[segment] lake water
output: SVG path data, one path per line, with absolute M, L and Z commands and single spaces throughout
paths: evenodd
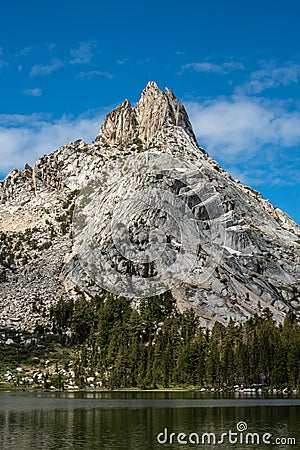
M 211 448 L 228 449 L 259 449 L 272 448 L 280 449 L 295 448 L 300 449 L 300 400 L 292 397 L 281 397 L 247 396 L 239 394 L 211 394 L 196 392 L 92 392 L 60 393 L 0 392 L 0 449 L 7 450 L 81 449 L 90 450 L 138 450 Z

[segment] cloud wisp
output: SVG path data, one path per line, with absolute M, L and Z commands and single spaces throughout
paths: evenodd
M 3 47 L 0 47 L 0 69 L 8 64 L 6 62 L 3 58 L 4 52 L 4 51 Z
M 22 169 L 25 163 L 33 164 L 40 156 L 51 152 L 63 145 L 80 138 L 88 142 L 92 141 L 97 135 L 100 125 L 104 118 L 102 114 L 95 113 L 91 114 L 85 114 L 75 118 L 64 116 L 57 120 L 51 120 L 51 117 L 43 114 L 34 114 L 29 116 L 23 115 L 0 115 L 0 161 L 1 159 L 0 172 L 1 176 L 5 176 L 8 172 L 14 168 Z
M 190 102 L 186 105 L 197 135 L 201 138 L 208 147 L 216 148 L 225 156 L 230 157 L 242 153 L 246 150 L 250 153 L 256 152 L 261 146 L 268 145 L 279 145 L 283 147 L 295 146 L 300 144 L 300 111 L 291 111 L 281 102 L 274 100 L 270 100 L 239 96 L 234 96 L 230 98 L 219 98 L 207 101 L 202 104 Z
M 290 110 L 288 104 L 274 100 L 259 99 L 254 97 L 236 96 L 228 98 L 220 98 L 209 100 L 201 104 L 194 102 L 188 102 L 186 106 L 200 144 L 205 147 L 210 155 L 215 158 L 224 166 L 233 173 L 241 174 L 241 181 L 247 182 L 252 181 L 257 184 L 276 184 L 286 185 L 298 182 L 296 174 L 300 174 L 300 161 L 298 148 L 300 144 L 300 112 L 296 110 Z
M 42 96 L 42 90 L 39 88 L 34 88 L 32 89 L 25 89 L 22 91 L 24 95 L 34 97 L 38 97 Z
M 35 64 L 31 69 L 29 73 L 30 77 L 41 76 L 49 75 L 57 71 L 63 67 L 74 65 L 81 65 L 88 64 L 91 60 L 93 56 L 93 42 L 80 42 L 78 47 L 70 50 L 70 58 L 65 60 L 53 58 L 50 63 L 44 64 Z M 54 49 L 53 44 L 50 51 Z
M 86 64 L 90 62 L 93 56 L 92 47 L 92 43 L 90 42 L 80 42 L 79 47 L 74 49 L 71 49 L 70 53 L 71 55 L 70 64 Z
M 195 71 L 204 73 L 209 74 L 213 73 L 218 74 L 227 74 L 233 71 L 240 70 L 244 70 L 245 68 L 243 64 L 239 62 L 232 61 L 226 62 L 219 64 L 212 63 L 207 61 L 205 62 L 196 62 L 188 63 L 182 66 L 181 71 L 190 69 Z
M 263 62 L 261 69 L 254 71 L 249 75 L 249 79 L 246 83 L 242 85 L 237 87 L 236 92 L 246 94 L 260 94 L 266 90 L 271 88 L 275 88 L 281 86 L 287 86 L 291 84 L 297 84 L 300 77 L 300 65 L 293 63 L 287 63 L 282 66 L 277 66 L 271 62 Z
M 48 75 L 56 71 L 61 68 L 65 65 L 61 60 L 57 59 L 53 59 L 50 64 L 37 64 L 33 66 L 30 72 L 30 77 L 41 76 Z
M 96 77 L 103 77 L 108 79 L 112 79 L 113 78 L 112 74 L 106 71 L 92 70 L 93 71 L 89 71 L 85 72 L 83 71 L 78 74 L 77 77 L 78 78 L 89 80 Z

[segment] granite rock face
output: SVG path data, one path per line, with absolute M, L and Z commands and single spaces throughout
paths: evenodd
M 87 299 L 104 288 L 112 292 L 130 297 L 138 309 L 140 297 L 170 289 L 180 310 L 192 307 L 201 318 L 201 325 L 211 327 L 216 320 L 226 324 L 230 318 L 241 322 L 269 307 L 277 322 L 282 322 L 286 313 L 291 309 L 298 313 L 300 298 L 300 228 L 288 215 L 273 206 L 256 191 L 234 179 L 199 147 L 184 107 L 168 89 L 163 93 L 154 82 L 150 82 L 133 108 L 127 99 L 107 116 L 95 141 L 89 144 L 79 140 L 40 158 L 32 168 L 26 164 L 23 171 L 13 170 L 0 184 L 0 326 L 32 330 L 37 326 L 49 324 L 49 309 L 60 299 L 76 298 L 82 291 Z
M 167 87 L 165 92 L 161 91 L 158 87 L 155 82 L 149 82 L 143 92 L 135 107 L 131 107 L 130 102 L 126 100 L 112 112 L 108 114 L 104 123 L 101 128 L 98 138 L 101 142 L 111 145 L 122 143 L 131 142 L 136 138 L 149 143 L 156 137 L 158 132 L 164 128 L 172 125 L 180 127 L 184 129 L 194 143 L 197 143 L 193 130 L 186 112 L 183 106 Z

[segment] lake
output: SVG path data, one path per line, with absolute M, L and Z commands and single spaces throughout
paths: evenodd
M 121 392 L 0 392 L 0 448 L 4 450 L 84 449 L 89 450 L 139 450 L 207 448 L 262 449 L 273 447 L 277 449 L 300 448 L 300 400 L 291 396 L 246 395 L 237 393 L 227 394 L 212 394 L 197 392 Z

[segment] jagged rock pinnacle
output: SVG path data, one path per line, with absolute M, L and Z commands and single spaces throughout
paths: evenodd
M 183 128 L 193 141 L 197 142 L 189 119 L 184 107 L 170 90 L 166 88 L 165 92 L 159 89 L 156 83 L 152 81 L 147 84 L 143 91 L 140 99 L 134 108 L 127 99 L 114 110 L 108 114 L 97 138 L 99 140 L 106 144 L 115 144 L 129 142 L 137 138 L 149 142 L 164 128 L 170 126 L 177 126 Z
M 41 156 L 32 168 L 26 163 L 24 170 L 13 170 L 4 180 L 0 180 L 0 327 L 33 330 L 39 325 L 51 326 L 50 310 L 60 300 L 78 299 L 78 288 L 89 298 L 102 293 L 102 276 L 111 281 L 111 274 L 122 280 L 134 266 L 132 285 L 143 287 L 149 270 L 140 260 L 139 251 L 157 246 L 155 239 L 150 238 L 152 230 L 160 229 L 167 245 L 161 244 L 161 257 L 151 253 L 151 271 L 156 274 L 169 272 L 169 263 L 179 256 L 193 262 L 192 269 L 181 285 L 170 287 L 179 312 L 192 308 L 199 317 L 201 325 L 211 328 L 216 320 L 226 325 L 230 317 L 240 322 L 269 308 L 276 322 L 282 323 L 287 312 L 292 309 L 300 320 L 300 227 L 284 213 L 274 207 L 257 192 L 235 180 L 198 146 L 185 109 L 170 90 L 161 91 L 154 82 L 150 82 L 143 91 L 140 99 L 133 108 L 127 99 L 107 116 L 97 140 L 88 144 L 81 140 L 65 145 L 49 155 Z M 93 259 L 90 276 L 85 265 L 86 257 L 95 256 L 94 242 L 106 264 L 100 267 L 95 278 Z M 122 229 L 131 233 L 124 240 L 125 247 L 129 241 L 129 253 L 123 253 Z M 135 297 L 131 290 L 132 304 L 139 308 L 140 290 Z M 186 207 L 183 216 L 177 208 L 177 200 Z M 128 217 L 133 218 L 125 227 L 117 228 Z M 207 278 L 202 280 L 205 269 L 212 270 Z M 196 254 L 189 259 L 190 249 L 196 248 Z M 199 224 L 194 235 L 191 223 Z M 187 251 L 182 251 L 184 242 L 188 243 Z M 81 215 L 79 205 L 87 208 Z M 145 146 L 133 141 L 140 138 Z M 80 221 L 85 218 L 90 221 L 85 225 Z M 182 229 L 177 225 L 181 216 Z M 173 157 L 178 159 L 173 169 Z M 150 198 L 143 202 L 143 195 Z M 84 256 L 81 263 L 78 254 Z M 114 280 L 111 292 L 115 292 Z

